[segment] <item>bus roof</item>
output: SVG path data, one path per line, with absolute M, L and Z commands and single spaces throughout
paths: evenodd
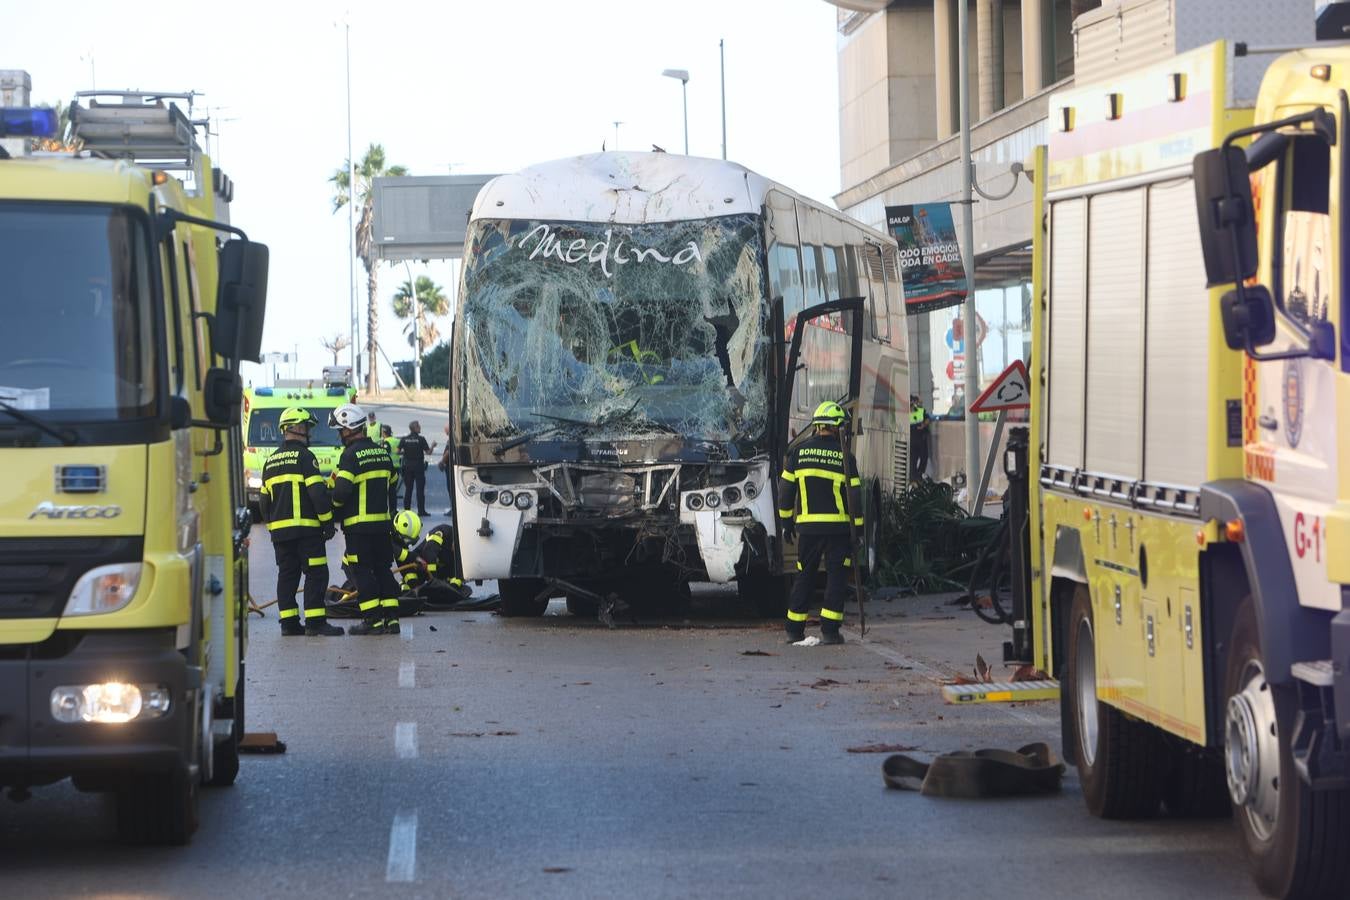
M 782 187 L 742 166 L 728 161 L 657 152 L 606 152 L 548 161 L 491 180 L 477 195 L 471 218 L 606 222 L 633 224 L 686 220 L 746 213 L 760 214 L 768 189 Z M 568 189 L 560 192 L 555 185 L 566 185 Z

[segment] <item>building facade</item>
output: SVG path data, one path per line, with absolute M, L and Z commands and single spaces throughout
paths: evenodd
M 971 147 L 977 193 L 973 207 L 974 300 L 980 325 L 973 354 L 984 387 L 1015 359 L 1027 360 L 1030 353 L 1032 195 L 1033 170 L 1018 176 L 1010 169 L 1018 162 L 1030 170 L 1034 147 L 1047 143 L 1050 94 L 1074 83 L 1087 84 L 1222 38 L 1257 45 L 1304 45 L 1314 40 L 1313 0 L 826 0 L 837 7 L 841 189 L 834 199 L 839 208 L 872 227 L 886 230 L 886 206 L 950 201 L 958 227 L 964 215 L 959 141 L 957 2 L 968 2 Z M 961 306 L 908 316 L 912 389 L 939 419 L 930 477 L 961 480 L 965 467 L 963 439 L 965 347 L 958 324 Z M 1251 99 L 1269 56 L 1236 60 L 1228 89 L 1231 98 Z M 982 449 L 987 449 L 993 426 L 983 425 Z

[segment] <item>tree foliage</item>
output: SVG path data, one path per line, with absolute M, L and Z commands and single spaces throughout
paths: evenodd
M 356 254 L 362 261 L 368 276 L 367 325 L 366 349 L 368 360 L 366 390 L 373 394 L 378 393 L 377 361 L 378 307 L 378 266 L 373 239 L 373 180 L 378 177 L 402 177 L 410 174 L 405 167 L 398 165 L 387 166 L 384 147 L 373 142 L 354 167 L 355 187 L 347 161 L 328 178 L 333 187 L 333 213 L 338 212 L 352 200 L 353 192 L 360 207 L 356 219 Z

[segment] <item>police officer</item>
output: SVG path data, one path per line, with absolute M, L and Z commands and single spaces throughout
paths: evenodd
M 278 569 L 277 590 L 282 635 L 343 635 L 343 629 L 327 622 L 324 596 L 328 586 L 328 570 L 325 542 L 335 534 L 329 493 L 314 456 L 308 447 L 311 429 L 319 423 L 306 409 L 292 407 L 282 411 L 278 422 L 283 434 L 283 442 L 268 458 L 263 467 L 260 505 L 273 545 Z M 303 570 L 305 581 L 305 620 L 301 623 L 296 598 Z
M 404 488 L 404 508 L 411 511 L 414 486 L 417 494 L 417 513 L 421 516 L 430 515 L 425 508 L 425 491 L 426 483 L 425 474 L 427 466 L 426 457 L 435 449 L 436 443 L 429 445 L 421 434 L 420 423 L 413 420 L 409 426 L 410 432 L 399 440 L 399 454 L 402 460 L 402 477 Z
M 368 419 L 364 411 L 352 404 L 345 404 L 330 412 L 330 424 L 338 429 L 344 448 L 334 471 L 333 507 L 344 532 L 346 547 L 344 558 L 358 591 L 358 606 L 364 620 L 351 628 L 352 635 L 399 634 L 399 586 L 393 575 L 392 500 L 393 464 L 384 445 L 371 439 L 367 432 Z
M 826 592 L 821 611 L 821 643 L 828 644 L 844 643 L 840 632 L 848 590 L 848 569 L 852 564 L 851 523 L 860 528 L 863 524 L 860 480 L 854 455 L 843 452 L 840 435 L 847 416 L 840 404 L 828 400 L 818 405 L 812 420 L 815 433 L 789 451 L 779 483 L 779 515 L 784 539 L 795 539 L 798 532 L 798 574 L 790 599 L 786 627 L 789 643 L 804 639 L 815 574 L 823 558 L 826 572 Z
M 401 565 L 414 561 L 420 563 L 419 569 L 405 573 L 403 579 L 404 588 L 415 589 L 429 579 L 439 579 L 450 586 L 450 592 L 437 585 L 429 585 L 426 593 L 428 602 L 443 605 L 449 605 L 471 597 L 472 591 L 459 576 L 454 563 L 452 526 L 447 523 L 438 526 L 430 531 L 420 545 L 414 548 L 421 526 L 420 518 L 410 511 L 403 511 L 395 519 L 396 540 L 403 545 L 396 548 L 396 560 Z
M 917 394 L 911 394 L 910 399 L 911 406 L 910 421 L 910 432 L 911 480 L 918 481 L 927 471 L 930 452 L 930 436 L 932 419 Z

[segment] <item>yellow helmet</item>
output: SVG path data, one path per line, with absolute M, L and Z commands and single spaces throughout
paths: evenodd
M 283 429 L 299 426 L 305 426 L 312 428 L 318 425 L 318 421 L 308 410 L 298 407 L 291 407 L 284 410 L 280 415 L 278 422 L 279 426 Z
M 845 411 L 836 401 L 823 401 L 816 409 L 812 421 L 812 425 L 839 427 L 845 422 L 847 415 Z
M 394 529 L 400 540 L 406 544 L 412 544 L 421 536 L 422 524 L 419 516 L 411 510 L 405 510 L 397 514 L 394 520 Z

